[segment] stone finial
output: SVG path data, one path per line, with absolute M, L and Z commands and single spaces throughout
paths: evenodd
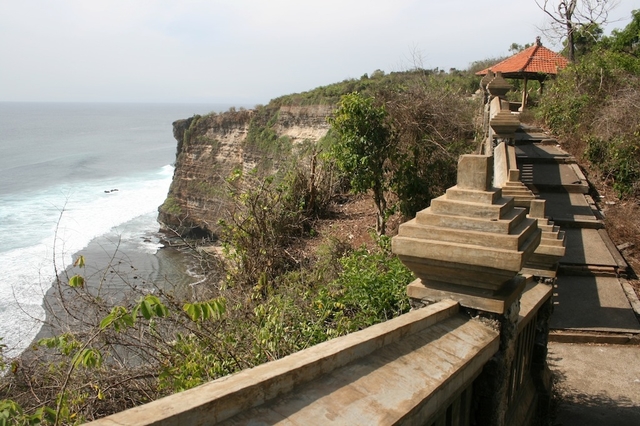
M 487 86 L 495 76 L 495 75 L 492 70 L 488 70 L 487 74 L 480 80 L 480 84 L 483 90 L 486 90 Z
M 440 298 L 453 298 L 466 306 L 500 313 L 510 302 L 504 300 L 504 294 L 511 296 L 519 293 L 522 289 L 514 278 L 522 268 L 525 259 L 531 255 L 540 241 L 540 234 L 535 219 L 527 218 L 525 209 L 514 207 L 513 198 L 503 197 L 501 189 L 491 187 L 491 178 L 493 171 L 493 157 L 478 155 L 465 155 L 460 158 L 458 172 L 458 185 L 448 189 L 444 195 L 433 200 L 430 207 L 418 213 L 414 219 L 401 225 L 398 234 L 392 241 L 393 252 L 417 275 L 419 281 L 408 288 L 410 297 L 420 297 L 428 292 L 427 297 Z
M 512 90 L 513 86 L 506 81 L 503 77 L 501 72 L 497 72 L 494 78 L 488 83 L 487 88 L 490 94 L 495 97 L 505 97 L 506 93 Z
M 515 139 L 515 133 L 520 126 L 520 120 L 508 110 L 503 109 L 491 118 L 489 123 L 498 139 Z

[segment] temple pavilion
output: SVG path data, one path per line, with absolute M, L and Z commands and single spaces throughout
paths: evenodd
M 523 79 L 522 110 L 526 104 L 528 96 L 527 89 L 527 82 L 530 80 L 536 80 L 540 82 L 540 90 L 542 91 L 544 82 L 547 78 L 556 76 L 559 71 L 565 68 L 569 64 L 568 60 L 558 53 L 554 52 L 543 46 L 538 36 L 536 43 L 532 46 L 490 67 L 476 73 L 476 75 L 486 76 L 490 72 L 494 74 L 500 72 L 504 78 Z

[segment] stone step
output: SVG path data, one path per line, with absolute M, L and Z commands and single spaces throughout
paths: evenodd
M 535 196 L 531 191 L 526 188 L 515 188 L 511 189 L 503 189 L 503 196 L 508 197 L 521 197 L 521 198 L 525 197 L 529 199 L 535 199 Z
M 560 227 L 558 226 L 547 223 L 546 224 L 539 220 L 538 225 L 539 228 L 544 232 L 548 232 L 555 233 L 560 232 Z M 547 220 L 547 222 L 551 222 L 549 221 Z
M 495 204 L 489 204 L 452 200 L 447 199 L 445 195 L 432 200 L 430 208 L 433 214 L 437 214 L 453 216 L 459 216 L 467 218 L 478 218 L 492 220 L 499 220 L 508 212 L 514 208 L 514 203 L 512 198 L 503 197 L 497 200 Z
M 455 243 L 470 244 L 487 247 L 492 247 L 511 250 L 520 250 L 523 245 L 533 233 L 538 232 L 534 219 L 528 218 L 524 220 L 509 233 L 496 233 L 431 226 L 418 223 L 415 218 L 401 225 L 399 233 L 403 235 L 410 235 L 415 238 L 432 239 Z
M 594 215 L 597 211 L 595 206 L 590 203 L 585 195 L 580 193 L 546 193 L 544 192 L 539 194 L 540 198 L 546 200 L 546 215 L 553 221 L 555 225 L 559 225 L 565 228 L 571 227 L 600 228 L 604 226 L 602 221 Z
M 506 181 L 502 186 L 502 190 L 503 192 L 508 189 L 514 190 L 521 189 L 525 191 L 528 191 L 526 185 L 521 182 L 514 182 Z
M 546 255 L 555 257 L 555 261 L 552 263 L 558 263 L 559 258 L 561 258 L 565 253 L 565 249 L 564 245 L 556 245 L 546 244 L 541 241 L 541 243 L 536 250 L 531 260 L 532 262 L 536 262 L 535 257 L 537 255 Z
M 565 256 L 560 260 L 561 264 L 574 265 L 608 266 L 617 268 L 618 264 L 612 255 L 607 245 L 604 241 L 600 233 L 595 229 L 588 229 L 571 228 L 565 229 L 567 250 Z
M 501 191 L 498 189 L 494 189 L 490 191 L 485 191 L 465 189 L 461 189 L 456 185 L 446 190 L 446 194 L 445 198 L 452 201 L 471 202 L 487 204 L 494 204 L 500 200 L 501 196 Z
M 557 247 L 565 247 L 564 240 L 564 239 L 555 234 L 552 236 L 547 235 L 546 237 L 544 232 L 543 232 L 541 240 L 541 244 Z
M 589 189 L 588 183 L 577 165 L 573 164 L 555 164 L 536 163 L 521 165 L 521 181 L 535 193 L 546 192 L 559 192 L 580 193 L 584 194 L 588 193 Z
M 635 346 L 640 345 L 640 333 L 615 332 L 609 331 L 604 332 L 573 330 L 550 330 L 549 337 L 549 342 L 575 344 L 615 345 L 631 345 Z M 600 346 L 586 345 L 580 347 L 597 348 Z
M 589 192 L 589 188 L 587 184 L 583 184 L 568 184 L 560 186 L 551 184 L 552 185 L 540 184 L 527 184 L 527 186 L 532 192 L 537 193 L 543 192 L 572 193 L 586 194 Z
M 521 141 L 525 141 L 529 142 L 540 141 L 544 139 L 547 139 L 549 137 L 545 133 L 532 131 L 528 131 L 526 132 L 516 132 L 515 137 L 516 142 Z
M 624 276 L 617 266 L 589 265 L 559 263 L 559 270 L 563 275 L 570 276 L 582 276 L 605 277 L 619 277 Z
M 523 164 L 542 163 L 575 163 L 575 158 L 563 150 L 559 146 L 527 143 L 526 143 L 524 144 L 516 144 L 515 149 L 516 159 L 519 166 L 521 169 Z
M 488 220 L 484 219 L 443 214 L 434 214 L 432 208 L 430 207 L 417 213 L 415 218 L 418 223 L 426 225 L 445 227 L 467 230 L 474 230 L 486 232 L 507 234 L 512 232 L 526 217 L 526 210 L 522 208 L 515 208 L 504 215 L 501 219 L 495 220 Z
M 513 196 L 513 194 L 524 195 L 530 196 L 531 198 L 535 198 L 534 194 L 527 187 L 522 184 L 518 184 L 517 186 L 505 186 L 502 188 L 502 192 L 504 196 Z
M 640 333 L 640 324 L 633 311 L 618 278 L 603 276 L 569 276 L 561 274 L 558 278 L 554 298 L 555 309 L 550 324 L 552 330 L 607 332 Z

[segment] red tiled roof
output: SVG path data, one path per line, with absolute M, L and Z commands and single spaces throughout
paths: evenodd
M 497 64 L 476 73 L 476 75 L 486 75 L 489 70 L 493 72 L 502 72 L 503 75 L 508 77 L 507 74 L 536 74 L 540 73 L 547 74 L 557 74 L 558 70 L 565 68 L 568 64 L 567 59 L 557 53 L 550 50 L 543 46 L 536 43 L 532 46 Z

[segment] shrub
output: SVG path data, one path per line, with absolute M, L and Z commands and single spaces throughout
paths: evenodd
M 632 195 L 640 195 L 640 138 L 638 138 L 638 131 L 630 138 L 627 136 L 620 136 L 608 141 L 592 137 L 588 139 L 585 155 L 589 162 L 596 167 L 600 174 L 602 179 L 610 183 L 620 198 Z

